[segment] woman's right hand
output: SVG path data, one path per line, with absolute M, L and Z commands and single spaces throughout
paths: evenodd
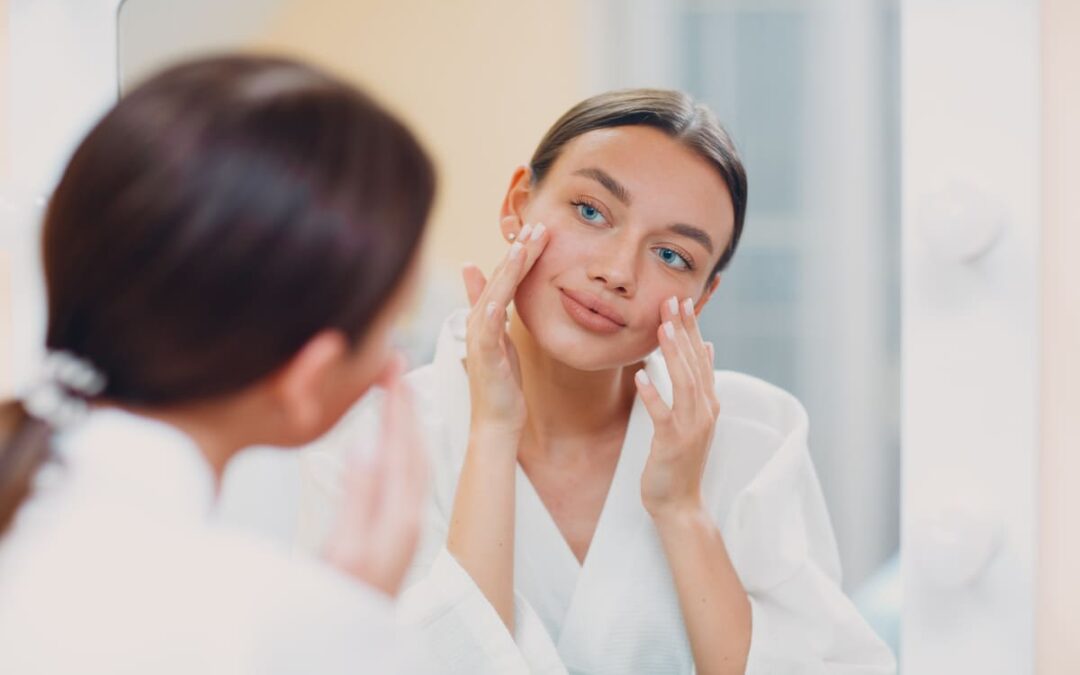
M 548 241 L 544 224 L 524 226 L 501 264 L 497 267 L 489 282 L 477 267 L 468 264 L 462 271 L 471 308 L 467 321 L 467 348 L 466 365 L 469 381 L 472 429 L 513 435 L 522 433 L 526 420 L 526 410 L 516 352 L 506 330 L 507 308 L 520 284 L 542 252 Z
M 327 540 L 324 552 L 326 561 L 348 575 L 393 597 L 397 595 L 418 547 L 424 507 L 428 492 L 428 462 L 410 390 L 402 378 L 405 368 L 404 358 L 400 355 L 378 382 L 385 392 L 378 445 L 370 458 L 352 452 L 347 459 L 343 480 L 343 498 L 336 522 Z
M 472 308 L 467 321 L 466 359 L 471 405 L 471 422 L 469 443 L 459 477 L 447 537 L 447 549 L 473 580 L 512 634 L 514 629 L 513 561 L 514 557 L 514 472 L 517 465 L 517 451 L 527 417 L 516 353 L 506 329 L 507 308 L 520 284 L 546 246 L 548 238 L 543 225 L 523 227 L 503 262 L 494 271 L 489 282 L 475 266 L 467 266 L 462 272 Z

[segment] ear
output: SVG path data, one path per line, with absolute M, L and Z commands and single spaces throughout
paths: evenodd
M 339 330 L 325 330 L 312 337 L 275 375 L 271 383 L 271 391 L 278 404 L 291 436 L 306 437 L 316 435 L 322 428 L 330 406 L 329 400 L 335 370 L 340 368 L 349 351 L 347 339 Z
M 721 276 L 718 272 L 707 285 L 701 296 L 695 305 L 695 315 L 699 317 L 701 312 L 719 285 Z
M 525 223 L 524 216 L 524 211 L 529 201 L 532 190 L 532 172 L 528 166 L 519 166 L 515 170 L 500 210 L 500 229 L 504 239 L 508 239 L 511 234 L 516 236 Z

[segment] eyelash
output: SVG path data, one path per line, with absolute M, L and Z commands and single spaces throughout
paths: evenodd
M 575 199 L 570 202 L 581 219 L 589 225 L 597 225 L 598 223 L 594 221 L 588 221 L 579 213 L 582 206 L 588 207 L 598 212 L 603 217 L 605 222 L 610 222 L 610 220 L 601 206 L 588 198 L 583 196 L 582 196 Z
M 654 250 L 659 251 L 670 251 L 680 258 L 686 266 L 684 270 L 679 270 L 679 268 L 672 268 L 681 271 L 693 271 L 696 267 L 688 255 L 670 246 L 661 246 Z
M 584 196 L 580 196 L 570 202 L 580 219 L 587 224 L 595 227 L 598 223 L 590 221 L 581 216 L 580 211 L 582 206 L 588 207 L 596 211 L 604 218 L 605 222 L 610 222 L 603 209 L 596 203 Z M 664 263 L 666 266 L 679 271 L 692 271 L 696 268 L 691 257 L 683 251 L 670 246 L 660 246 L 653 251 L 670 251 L 680 258 L 685 265 L 685 269 L 680 269 Z

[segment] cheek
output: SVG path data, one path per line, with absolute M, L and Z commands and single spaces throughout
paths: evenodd
M 662 318 L 661 310 L 664 305 L 673 295 L 682 298 L 681 291 L 678 285 L 669 283 L 643 283 L 639 288 L 639 299 L 646 321 L 654 331 L 659 326 Z
M 573 235 L 565 231 L 564 225 L 553 225 L 549 231 L 549 239 L 544 251 L 519 285 L 515 294 L 514 303 L 520 311 L 535 303 L 546 290 L 555 290 L 558 283 L 581 284 L 586 279 L 583 261 L 579 259 L 582 247 Z
M 638 326 L 643 339 L 648 341 L 650 348 L 655 348 L 658 344 L 657 331 L 661 323 L 661 305 L 671 294 L 665 294 L 665 290 L 644 285 L 639 288 L 638 304 L 640 310 Z M 647 291 L 642 293 L 639 291 Z
M 701 295 L 701 283 L 696 277 L 692 278 L 685 273 L 675 274 L 658 266 L 647 266 L 639 279 L 638 298 L 642 307 L 647 307 L 654 329 L 660 325 L 662 308 L 673 296 L 680 303 L 688 297 L 697 302 Z
M 378 335 L 364 345 L 358 353 L 353 356 L 353 362 L 348 370 L 348 378 L 343 388 L 343 398 L 355 400 L 366 393 L 383 374 L 391 362 L 392 352 L 389 334 L 381 331 Z
M 541 280 L 538 270 L 534 267 L 518 287 L 515 293 L 513 301 L 514 301 L 515 310 L 520 313 L 530 314 L 532 308 L 536 303 L 541 290 L 544 285 Z

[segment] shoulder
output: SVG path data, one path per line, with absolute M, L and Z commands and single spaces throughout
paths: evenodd
M 436 372 L 434 363 L 427 363 L 412 370 L 406 374 L 404 379 L 416 398 L 417 404 L 421 407 L 428 407 L 434 404 L 435 397 L 434 393 L 436 386 Z
M 373 387 L 356 401 L 335 425 L 321 437 L 302 449 L 305 456 L 317 455 L 327 453 L 336 454 L 344 449 L 371 442 L 377 432 L 384 395 L 381 389 Z M 415 369 L 406 374 L 404 379 L 413 395 L 415 408 L 422 420 L 424 414 L 432 410 L 435 404 L 433 393 L 435 380 L 433 365 L 429 363 Z
M 749 375 L 728 371 L 717 371 L 716 376 L 716 390 L 721 410 L 717 421 L 705 482 L 712 494 L 720 522 L 738 497 L 744 493 L 768 495 L 767 502 L 772 503 L 789 499 L 816 481 L 808 448 L 808 424 L 806 411 L 796 397 L 781 388 Z
M 433 406 L 435 400 L 436 378 L 435 367 L 433 363 L 427 363 L 408 372 L 403 379 L 413 396 L 418 411 L 422 412 Z M 346 414 L 335 428 L 361 425 L 365 419 L 369 419 L 378 412 L 382 405 L 384 396 L 381 389 L 372 387 L 365 395 L 358 400 Z
M 750 375 L 733 371 L 715 371 L 715 389 L 721 405 L 720 420 L 739 421 L 772 430 L 783 438 L 795 433 L 805 433 L 808 423 L 806 410 L 797 398 L 782 388 Z
M 275 650 L 322 658 L 312 645 L 343 651 L 351 641 L 326 637 L 335 634 L 375 634 L 393 629 L 392 604 L 381 595 L 314 561 L 290 557 L 283 548 L 255 536 L 198 521 L 165 521 L 148 513 L 107 505 L 58 520 L 27 540 L 5 568 L 8 584 L 0 587 L 8 602 L 0 611 L 0 632 L 32 638 L 21 646 L 22 653 L 51 664 L 56 645 L 34 642 L 33 635 L 62 635 L 66 663 L 85 658 L 84 670 L 104 673 L 102 656 L 136 645 L 135 654 L 153 655 L 162 672 L 271 672 L 266 668 L 249 667 L 252 656 Z M 277 669 L 272 672 L 309 672 L 304 669 Z M 184 635 L 182 646 L 175 638 Z

